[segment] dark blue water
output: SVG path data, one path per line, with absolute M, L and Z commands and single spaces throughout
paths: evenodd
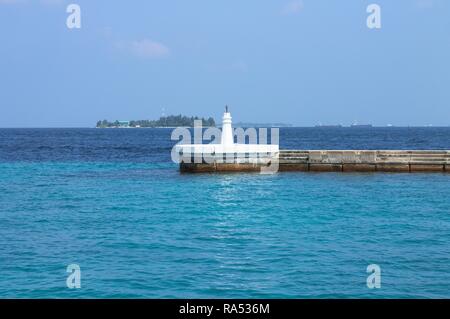
M 269 176 L 256 174 L 180 175 L 175 164 L 170 161 L 170 152 L 174 142 L 170 140 L 171 129 L 1 129 L 0 135 L 0 297 L 264 297 L 308 298 L 313 297 L 418 297 L 433 298 L 450 297 L 450 174 L 391 174 L 281 173 Z M 280 147 L 287 149 L 450 149 L 450 128 L 288 128 L 281 130 Z M 81 267 L 81 289 L 66 288 L 66 267 L 73 262 Z M 381 289 L 368 289 L 366 267 L 370 264 L 380 265 L 382 274 Z
M 114 161 L 155 163 L 170 162 L 170 152 L 175 142 L 170 139 L 172 129 L 0 129 L 0 161 L 75 161 L 90 162 Z M 450 149 L 450 127 L 442 128 L 393 128 L 281 128 L 280 133 L 280 149 L 446 149 Z

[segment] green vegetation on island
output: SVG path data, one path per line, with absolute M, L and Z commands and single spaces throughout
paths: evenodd
M 113 122 L 110 122 L 107 120 L 98 121 L 96 125 L 97 128 L 117 128 L 121 127 L 144 128 L 167 127 L 194 127 L 194 120 L 201 120 L 203 126 L 208 127 L 215 126 L 215 122 L 213 118 L 209 117 L 208 119 L 191 116 L 191 117 L 179 115 L 162 116 L 157 120 L 142 120 L 120 121 L 117 120 Z

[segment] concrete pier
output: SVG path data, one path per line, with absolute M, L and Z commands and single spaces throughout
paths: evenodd
M 282 171 L 343 172 L 450 172 L 450 150 L 279 150 L 279 144 L 244 144 L 234 143 L 234 139 L 231 115 L 227 105 L 222 120 L 221 144 L 180 144 L 174 145 L 181 172 L 203 173 L 208 172 L 251 172 L 272 173 Z
M 273 163 L 278 162 L 278 171 L 342 172 L 446 172 L 450 172 L 450 150 L 281 150 L 270 159 L 259 162 L 254 160 L 251 162 L 247 162 L 241 158 L 233 162 L 214 161 L 207 163 L 200 163 L 180 162 L 180 168 L 181 172 L 259 172 L 263 166 Z
M 450 172 L 450 151 L 443 150 L 312 150 L 308 151 L 294 150 L 281 150 L 279 154 L 279 171 L 324 171 L 347 172 L 373 172 L 377 171 L 388 172 Z

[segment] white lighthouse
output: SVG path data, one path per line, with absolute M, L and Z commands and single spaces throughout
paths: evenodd
M 216 143 L 204 144 L 178 144 L 174 147 L 175 153 L 181 156 L 174 156 L 180 163 L 184 170 L 188 170 L 189 165 L 193 165 L 194 169 L 205 169 L 205 171 L 212 170 L 230 171 L 251 170 L 260 169 L 262 173 L 268 172 L 272 174 L 274 168 L 279 169 L 277 165 L 271 165 L 274 163 L 278 163 L 279 144 L 257 144 L 259 143 L 250 144 L 234 143 L 234 133 L 232 125 L 232 118 L 227 105 L 222 118 L 222 129 L 220 133 L 220 144 Z M 269 167 L 267 163 L 272 163 Z M 212 129 L 218 130 L 216 127 Z
M 225 108 L 225 112 L 223 115 L 222 121 L 222 125 L 221 144 L 224 145 L 233 145 L 234 143 L 233 131 L 232 126 L 232 118 L 227 105 Z

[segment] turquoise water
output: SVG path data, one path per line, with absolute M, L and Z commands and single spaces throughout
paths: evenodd
M 0 164 L 1 241 L 0 248 L 0 297 L 309 297 L 449 297 L 450 277 L 450 251 L 449 176 L 442 174 L 344 174 L 285 173 L 271 176 L 255 174 L 209 175 L 179 175 L 173 164 L 101 163 L 6 163 Z M 366 288 L 366 266 L 372 263 L 380 265 L 382 272 L 382 289 L 373 290 Z M 65 267 L 72 263 L 80 264 L 82 288 L 71 290 L 66 287 Z
M 71 297 L 204 298 L 221 297 L 263 298 L 364 297 L 391 298 L 396 297 L 433 298 L 450 297 L 450 174 L 279 173 L 275 175 L 243 174 L 180 175 L 176 166 L 167 159 L 172 144 L 165 134 L 142 130 L 107 132 L 98 130 L 24 132 L 20 130 L 0 133 L 0 297 Z M 377 263 L 381 268 L 381 289 L 367 289 L 366 266 Z M 81 289 L 68 289 L 66 267 L 73 262 L 81 267 Z M 377 144 L 387 137 L 381 133 L 372 138 Z M 403 140 L 423 144 L 427 138 Z M 104 134 L 118 134 L 115 139 Z M 351 137 L 344 142 L 352 146 Z

